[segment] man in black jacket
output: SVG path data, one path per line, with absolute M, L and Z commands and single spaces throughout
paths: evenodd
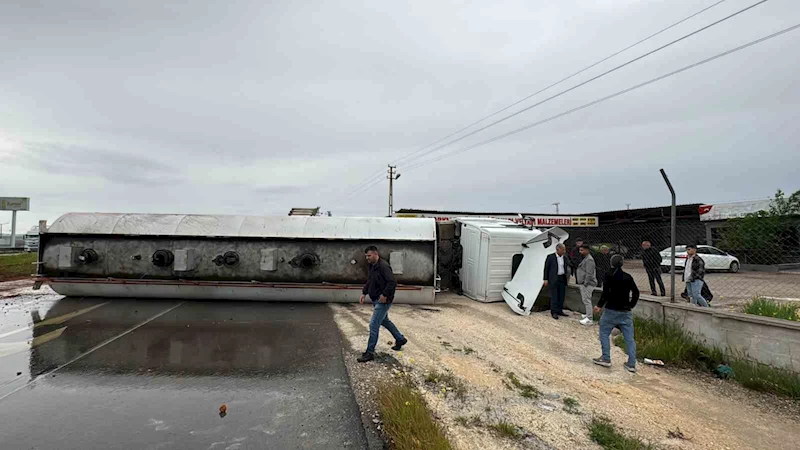
M 599 252 L 593 255 L 596 263 L 597 271 L 597 275 L 598 287 L 602 287 L 606 276 L 611 270 L 610 259 L 613 255 L 610 251 L 609 247 L 605 245 L 601 245 Z
M 373 313 L 369 327 L 370 332 L 367 349 L 356 361 L 361 362 L 367 362 L 374 359 L 374 354 L 378 339 L 380 326 L 384 326 L 394 336 L 395 344 L 391 349 L 399 351 L 408 341 L 388 318 L 388 313 L 394 297 L 397 284 L 394 279 L 391 266 L 380 257 L 376 246 L 368 246 L 365 251 L 366 259 L 369 264 L 368 278 L 362 290 L 362 294 L 360 298 L 360 303 L 364 303 L 368 295 L 373 304 Z
M 549 287 L 550 297 L 550 303 L 551 315 L 553 319 L 557 319 L 561 316 L 568 316 L 563 310 L 569 274 L 569 262 L 564 244 L 560 243 L 556 245 L 556 252 L 547 256 L 544 269 L 544 287 Z
M 642 253 L 642 260 L 648 277 L 652 295 L 657 296 L 655 284 L 657 283 L 660 289 L 660 293 L 662 297 L 665 296 L 665 287 L 661 275 L 661 269 L 662 257 L 659 251 L 652 247 L 651 242 L 646 240 L 641 243 Z
M 571 269 L 571 273 L 576 275 L 577 279 L 577 269 L 583 259 L 583 256 L 580 251 L 581 246 L 584 244 L 582 238 L 578 237 L 575 242 L 575 248 L 571 249 L 568 255 Z
M 686 284 L 686 290 L 692 304 L 701 307 L 708 307 L 709 305 L 702 295 L 702 288 L 704 285 L 705 266 L 704 261 L 697 253 L 697 245 L 691 244 L 686 246 L 687 259 L 686 260 L 683 273 L 683 279 Z
M 632 310 L 638 302 L 640 293 L 631 275 L 622 271 L 623 261 L 622 255 L 615 255 L 611 258 L 612 272 L 607 275 L 603 288 L 603 292 L 597 306 L 593 309 L 595 313 L 600 313 L 601 308 L 605 307 L 599 323 L 599 338 L 601 343 L 602 357 L 593 359 L 593 363 L 606 367 L 611 367 L 610 350 L 610 334 L 615 327 L 620 329 L 624 338 L 628 355 L 628 361 L 624 365 L 625 369 L 632 373 L 636 373 L 636 346 L 634 338 L 634 332 Z

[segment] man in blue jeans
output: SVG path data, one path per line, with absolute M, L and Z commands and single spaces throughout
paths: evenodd
M 380 326 L 384 326 L 394 336 L 395 344 L 392 349 L 398 351 L 408 342 L 393 323 L 389 320 L 388 315 L 394 296 L 397 284 L 394 279 L 391 267 L 387 262 L 380 258 L 377 247 L 370 246 L 365 249 L 366 260 L 369 264 L 368 278 L 363 288 L 360 303 L 364 304 L 367 294 L 373 304 L 373 313 L 369 327 L 370 332 L 367 349 L 356 361 L 364 363 L 375 359 L 375 350 L 378 340 Z
M 594 313 L 600 313 L 601 308 L 605 308 L 599 322 L 599 336 L 602 352 L 602 357 L 591 360 L 596 364 L 605 367 L 611 367 L 610 350 L 610 334 L 615 327 L 620 329 L 624 338 L 628 355 L 628 360 L 623 367 L 631 373 L 636 373 L 636 346 L 634 338 L 634 332 L 632 310 L 638 301 L 640 293 L 631 275 L 622 271 L 624 259 L 621 255 L 614 255 L 611 259 L 612 271 L 606 277 L 603 287 L 603 292 L 598 304 L 594 309 Z
M 686 285 L 687 294 L 692 304 L 696 306 L 705 307 L 709 307 L 708 303 L 702 295 L 702 290 L 704 283 L 705 266 L 702 258 L 697 253 L 697 249 L 696 245 L 691 244 L 686 246 L 687 259 L 685 263 L 683 274 L 683 278 Z

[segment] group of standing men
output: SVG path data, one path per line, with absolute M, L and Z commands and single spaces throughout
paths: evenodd
M 585 310 L 580 324 L 593 325 L 593 315 L 602 313 L 599 323 L 599 331 L 602 355 L 592 360 L 595 364 L 610 368 L 610 334 L 614 328 L 619 328 L 624 338 L 629 359 L 623 366 L 630 372 L 636 372 L 636 354 L 632 310 L 638 302 L 640 293 L 631 275 L 623 271 L 624 259 L 622 255 L 612 254 L 606 246 L 601 246 L 597 263 L 590 249 L 581 239 L 577 239 L 575 248 L 567 255 L 565 244 L 557 244 L 555 253 L 548 255 L 545 262 L 543 286 L 550 290 L 551 315 L 554 320 L 567 315 L 563 310 L 567 286 L 570 274 L 574 274 L 580 291 Z M 393 350 L 400 351 L 408 341 L 388 317 L 397 285 L 388 262 L 380 258 L 377 247 L 371 246 L 365 249 L 365 256 L 369 265 L 368 279 L 363 288 L 360 301 L 363 305 L 367 299 L 373 304 L 373 313 L 370 323 L 370 334 L 366 351 L 358 359 L 359 363 L 374 360 L 380 326 L 386 327 L 395 339 Z M 705 264 L 696 253 L 696 246 L 688 244 L 686 265 L 683 276 L 690 301 L 699 306 L 709 306 L 701 294 L 704 283 Z M 656 283 L 660 289 L 661 296 L 665 296 L 665 289 L 661 276 L 661 255 L 647 240 L 642 245 L 642 258 L 649 280 L 652 294 L 656 295 Z M 602 285 L 603 291 L 597 306 L 592 307 L 592 296 L 594 289 Z
M 623 366 L 630 372 L 636 372 L 636 345 L 634 340 L 633 317 L 631 311 L 639 300 L 639 291 L 631 275 L 623 271 L 624 258 L 620 255 L 610 255 L 608 271 L 603 271 L 602 283 L 603 291 L 597 306 L 592 307 L 592 293 L 598 285 L 598 268 L 589 246 L 578 240 L 576 248 L 580 259 L 577 263 L 571 261 L 564 244 L 557 244 L 555 253 L 549 255 L 545 261 L 544 278 L 544 286 L 549 288 L 551 301 L 551 317 L 556 320 L 563 316 L 568 316 L 563 310 L 565 294 L 570 271 L 575 274 L 585 308 L 580 324 L 593 325 L 593 315 L 601 313 L 599 335 L 602 353 L 600 357 L 591 361 L 606 368 L 611 366 L 610 353 L 610 334 L 614 328 L 620 329 L 625 340 L 628 360 Z

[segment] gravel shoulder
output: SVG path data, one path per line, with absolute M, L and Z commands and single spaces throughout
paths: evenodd
M 768 395 L 751 392 L 737 385 L 694 372 L 640 366 L 636 375 L 623 371 L 624 353 L 615 346 L 612 351 L 613 369 L 592 365 L 590 359 L 599 355 L 597 328 L 579 325 L 577 316 L 555 321 L 545 312 L 522 317 L 512 313 L 504 303 L 484 304 L 451 294 L 441 294 L 435 306 L 394 305 L 389 316 L 410 340 L 403 352 L 392 352 L 387 344 L 392 338 L 386 330 L 381 330 L 378 351 L 385 354 L 378 362 L 359 365 L 354 360 L 366 345 L 371 306 L 332 304 L 335 319 L 343 336 L 348 367 L 362 412 L 368 416 L 367 426 L 378 427 L 371 420 L 377 408 L 369 405 L 370 393 L 376 389 L 376 382 L 404 370 L 413 376 L 437 419 L 442 423 L 451 441 L 459 449 L 516 449 L 520 448 L 595 449 L 599 447 L 589 440 L 586 424 L 594 413 L 607 416 L 629 434 L 665 448 L 702 449 L 793 449 L 800 440 L 800 404 Z M 425 382 L 425 375 L 433 371 L 450 372 L 468 388 L 463 401 L 448 391 L 442 393 L 440 385 Z M 524 431 L 521 440 L 501 437 L 482 426 L 463 425 L 463 419 L 475 417 L 485 424 L 503 421 L 519 426 Z M 541 393 L 537 398 L 526 398 L 508 383 L 508 372 L 513 372 L 522 383 L 531 385 Z M 667 433 L 678 430 L 690 440 L 670 439 Z M 564 403 L 567 398 L 576 399 L 579 406 L 571 411 Z

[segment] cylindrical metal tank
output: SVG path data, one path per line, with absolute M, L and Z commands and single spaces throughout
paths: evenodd
M 40 235 L 38 280 L 49 283 L 58 294 L 73 296 L 137 297 L 348 302 L 357 301 L 368 272 L 363 250 L 369 245 L 377 246 L 382 257 L 391 264 L 398 287 L 395 298 L 398 303 L 432 303 L 436 286 L 436 228 L 434 219 L 396 218 L 345 218 L 289 216 L 279 217 L 244 216 L 71 213 L 61 217 Z

